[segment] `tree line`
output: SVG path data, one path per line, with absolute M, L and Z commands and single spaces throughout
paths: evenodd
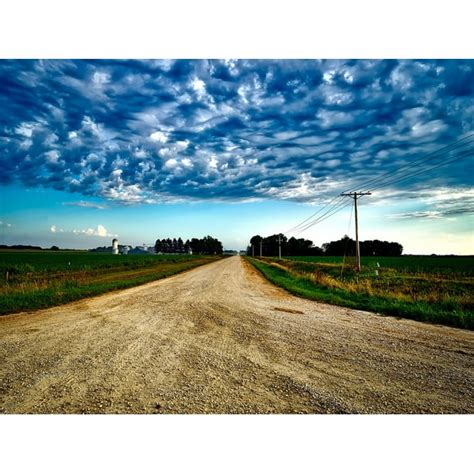
M 260 256 L 260 242 L 262 245 L 262 256 L 278 256 L 279 248 L 279 238 L 281 241 L 281 248 L 282 256 L 332 256 L 355 255 L 355 241 L 346 235 L 341 239 L 323 244 L 321 247 L 315 246 L 311 240 L 301 238 L 297 239 L 294 237 L 288 238 L 282 234 L 276 234 L 266 237 L 262 237 L 258 235 L 253 236 L 250 240 L 250 244 L 247 249 L 247 255 Z M 400 256 L 403 251 L 403 246 L 396 242 L 392 242 L 376 240 L 360 241 L 360 246 L 361 256 Z
M 222 254 L 223 250 L 222 243 L 217 239 L 210 236 L 206 236 L 201 239 L 197 238 L 189 239 L 185 241 L 180 237 L 177 239 L 175 238 L 157 239 L 155 243 L 155 253 L 188 253 L 192 252 L 194 254 Z

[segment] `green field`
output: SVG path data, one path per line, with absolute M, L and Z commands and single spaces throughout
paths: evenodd
M 375 270 L 381 268 L 387 268 L 396 270 L 405 273 L 451 274 L 456 275 L 474 276 L 474 257 L 443 257 L 421 256 L 403 256 L 399 257 L 361 257 L 361 261 L 362 267 L 366 270 Z M 312 257 L 298 256 L 296 257 L 283 257 L 286 259 L 316 263 L 333 263 L 341 265 L 343 261 L 343 257 Z M 353 263 L 354 259 L 350 257 L 345 259 L 348 264 Z M 379 263 L 380 267 L 376 265 Z
M 53 251 L 0 251 L 0 314 L 44 308 L 113 290 L 126 288 L 169 276 L 221 258 L 220 256 L 180 255 L 116 255 L 76 251 L 69 252 Z
M 362 270 L 360 274 L 354 271 L 354 259 L 346 259 L 342 267 L 343 257 L 290 257 L 279 260 L 275 258 L 247 258 L 269 280 L 295 294 L 311 299 L 353 308 L 373 311 L 384 314 L 437 323 L 474 330 L 474 257 L 417 257 L 403 256 L 401 257 L 362 257 Z

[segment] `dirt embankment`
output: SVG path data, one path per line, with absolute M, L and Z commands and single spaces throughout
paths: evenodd
M 168 279 L 43 311 L 0 317 L 0 411 L 6 413 L 474 413 L 474 333 L 467 331 L 397 319 L 318 303 L 294 297 L 268 283 L 239 257 L 231 257 Z

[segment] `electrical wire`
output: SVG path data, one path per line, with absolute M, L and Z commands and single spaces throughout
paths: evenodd
M 368 191 L 374 191 L 390 185 L 446 165 L 459 159 L 474 153 L 473 149 L 464 150 L 449 159 L 434 165 L 427 163 L 447 152 L 452 153 L 472 144 L 473 143 L 474 132 L 470 134 L 458 139 L 452 143 L 441 148 L 392 172 L 389 172 L 365 182 L 364 189 Z M 325 220 L 340 211 L 347 206 L 342 203 L 344 197 L 338 195 L 320 209 L 298 224 L 285 232 L 286 233 L 295 232 L 297 236 L 311 227 Z M 357 189 L 361 189 L 361 184 L 345 191 L 346 192 Z M 410 169 L 416 166 L 417 170 L 407 173 L 405 172 Z M 319 214 L 329 206 L 324 214 L 320 215 Z M 379 184 L 374 187 L 367 186 L 370 184 L 374 185 Z M 420 168 L 423 164 L 426 166 Z

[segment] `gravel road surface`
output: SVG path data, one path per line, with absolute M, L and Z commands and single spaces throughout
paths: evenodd
M 314 302 L 292 296 L 269 283 L 240 257 L 231 257 L 167 279 L 46 310 L 0 317 L 0 412 L 11 413 L 474 413 L 474 332 L 377 315 Z

